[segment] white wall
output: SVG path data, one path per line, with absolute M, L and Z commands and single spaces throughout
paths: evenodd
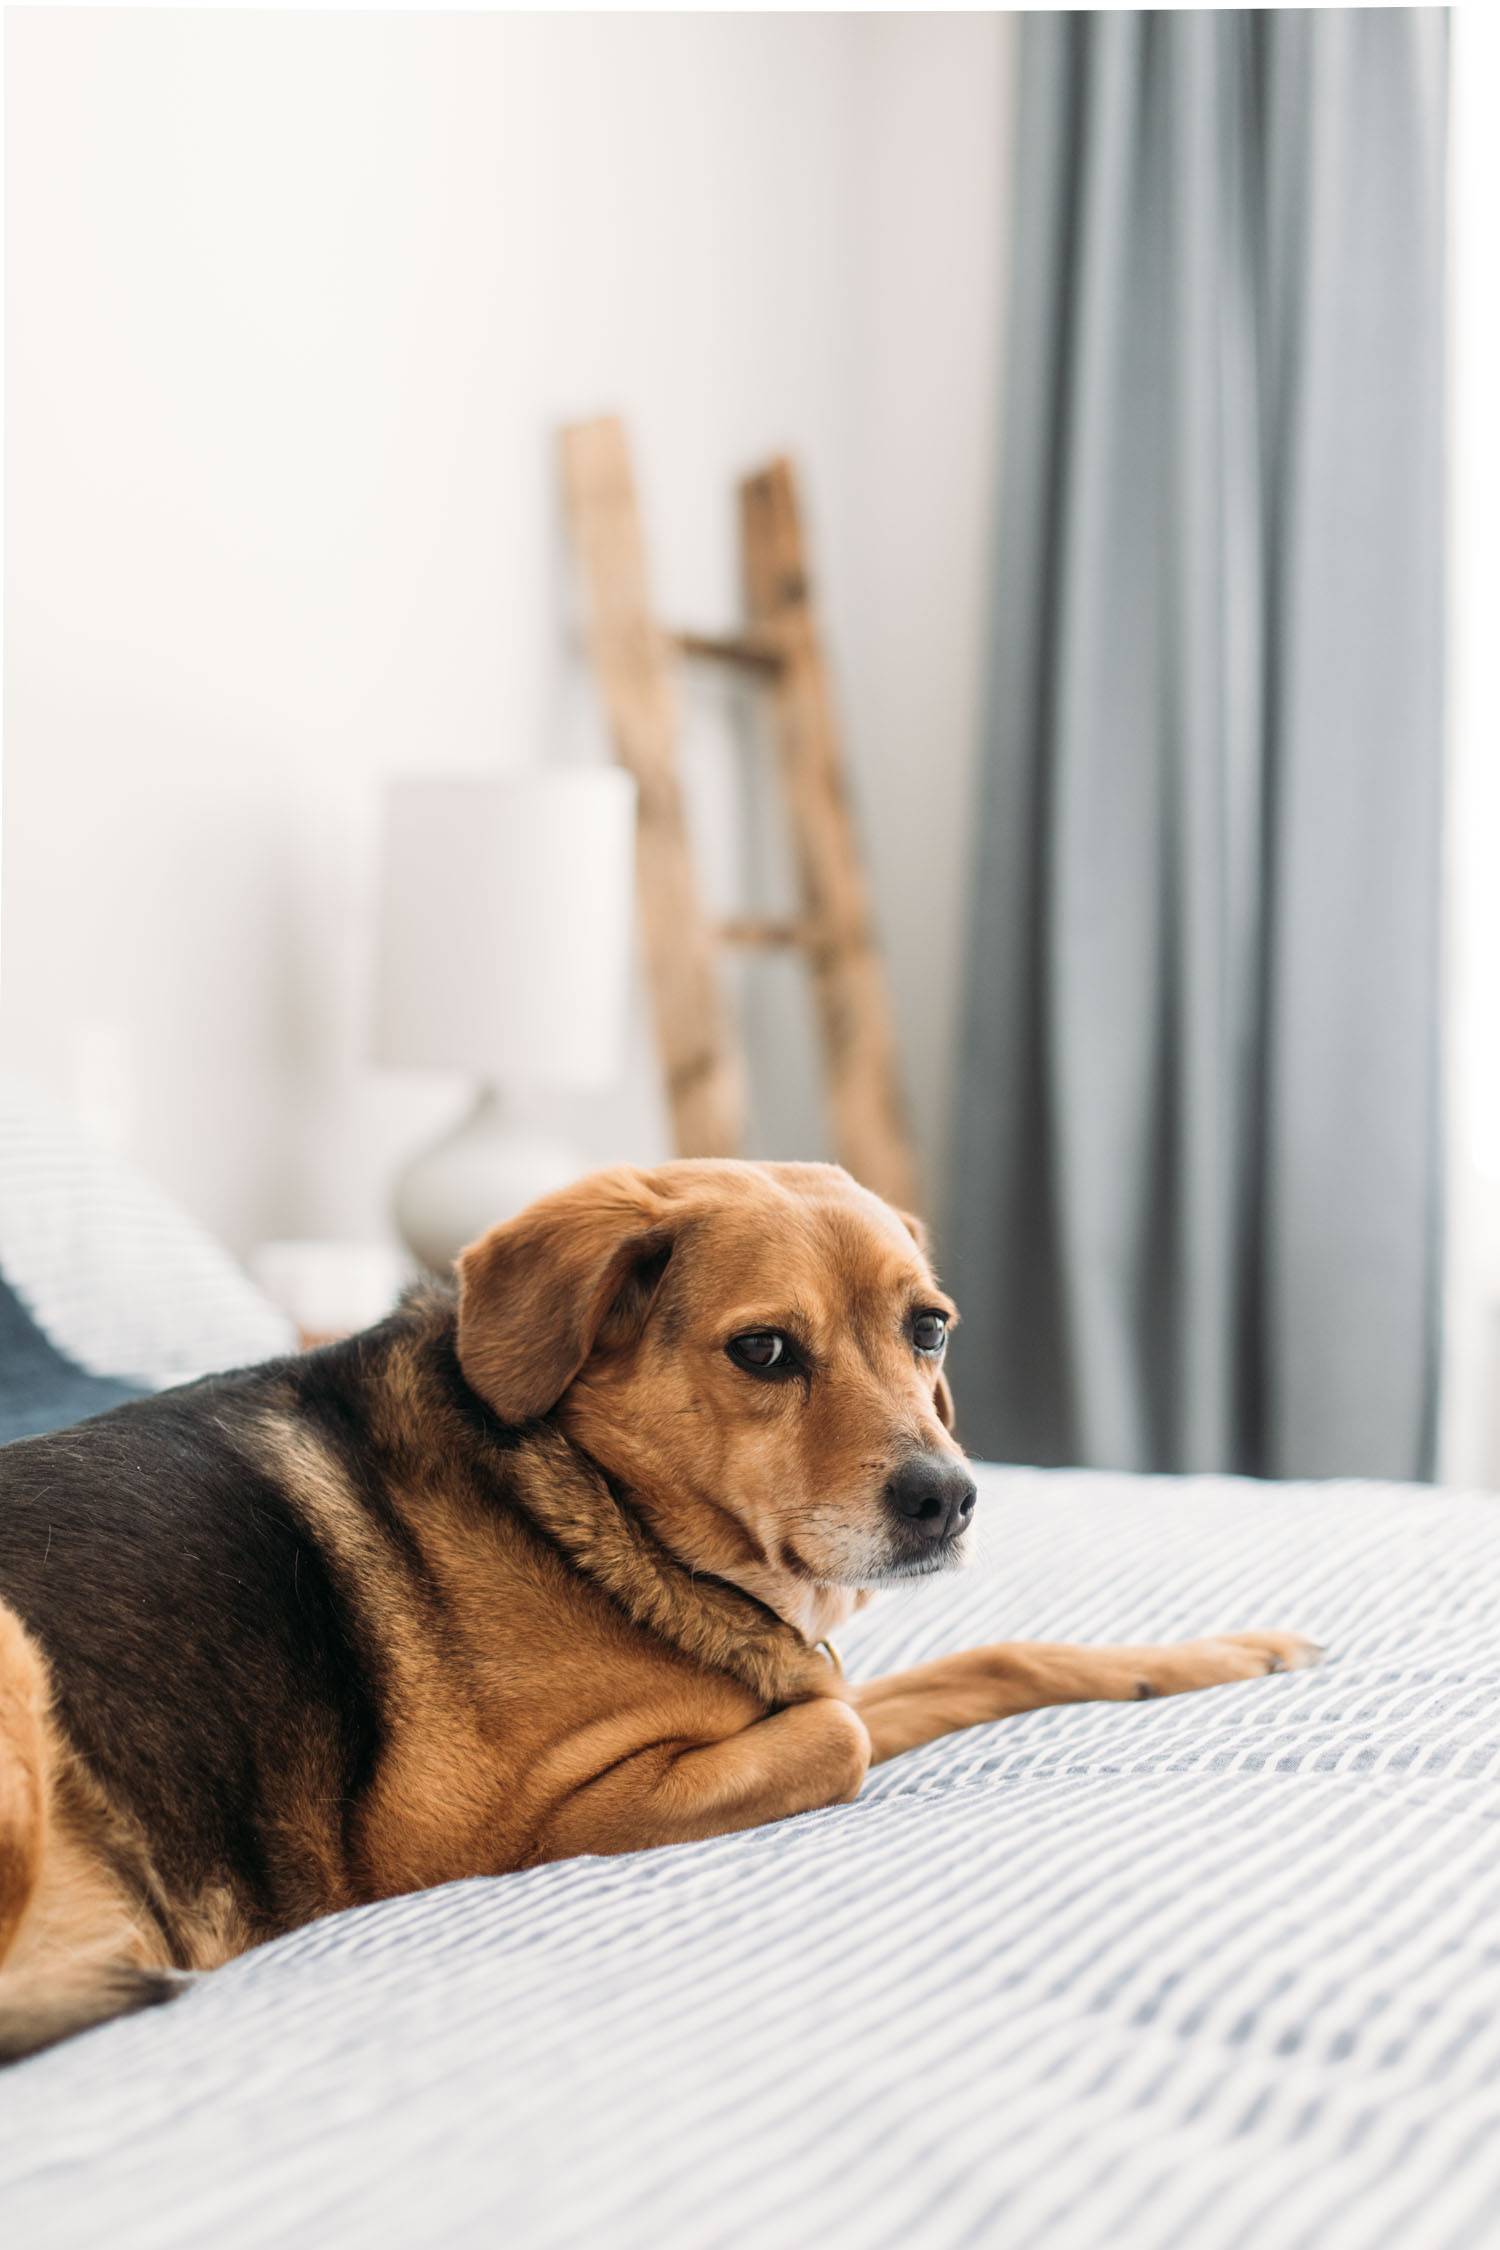
M 858 395 L 857 518 L 846 696 L 881 922 L 889 953 L 907 1077 L 932 1215 L 945 1220 L 964 928 L 969 889 L 974 768 L 984 719 L 998 472 L 999 395 L 1008 234 L 1004 222 L 1010 186 L 1013 17 L 895 14 L 865 18 L 860 133 L 861 383 Z
M 1500 382 L 1500 313 L 1493 282 L 1495 216 L 1500 202 L 1500 150 L 1493 125 L 1500 96 L 1500 20 L 1493 10 L 1457 9 L 1452 24 L 1450 214 L 1451 225 L 1452 603 L 1447 888 L 1447 1258 L 1441 1474 L 1450 1481 L 1500 1489 L 1500 889 L 1495 876 L 1494 841 L 1500 829 L 1500 656 L 1494 620 L 1500 601 L 1500 436 L 1493 405 Z
M 596 734 L 589 686 L 572 650 L 551 433 L 563 418 L 617 406 L 633 428 L 664 614 L 715 625 L 736 603 L 732 478 L 782 446 L 803 465 L 922 1138 L 935 1188 L 946 1130 L 966 786 L 980 682 L 1008 113 L 1008 22 L 996 17 L 335 15 L 26 11 L 7 19 L 7 666 L 0 1056 L 80 1103 L 237 1249 L 273 1235 L 378 1233 L 393 1165 L 454 1107 L 456 1086 L 374 1073 L 362 1053 L 378 779 L 386 772 L 558 755 Z M 806 1013 L 779 967 L 748 998 L 762 1145 L 785 1153 L 820 1133 L 815 1106 L 795 1093 Z M 726 821 L 746 764 L 730 692 L 709 684 L 689 695 L 694 792 L 721 897 L 735 879 Z M 566 1119 L 592 1157 L 663 1153 L 663 1114 L 643 1027 L 630 1085 Z

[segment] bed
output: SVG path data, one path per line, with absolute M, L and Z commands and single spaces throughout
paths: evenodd
M 869 1673 L 986 1637 L 1140 1638 L 1257 1624 L 1300 1628 L 1328 1646 L 1324 1669 L 1160 1703 L 1043 1712 L 942 1743 L 875 1773 L 857 1804 L 710 1843 L 457 1885 L 316 1924 L 203 1980 L 172 2007 L 104 2028 L 0 2076 L 0 2233 L 17 2250 L 156 2250 L 607 2245 L 607 2249 L 997 2244 L 1085 2250 L 1357 2250 L 1383 2243 L 1430 2250 L 1500 2241 L 1499 1515 L 1488 1496 L 1367 1485 L 1271 1486 L 986 1468 L 981 1475 L 981 1555 L 969 1575 L 880 1601 L 847 1638 L 849 1668 Z
M 878 1772 L 857 1805 L 707 1844 L 457 1885 L 319 1924 L 228 1967 L 167 2010 L 98 2031 L 0 2080 L 0 2210 L 16 2246 L 361 2245 L 960 2245 L 1482 2245 L 1500 2236 L 1500 1911 L 1496 1881 L 1500 1569 L 1494 1501 L 1411 1489 L 1159 1481 L 990 1469 L 983 1473 L 984 1558 L 967 1580 L 887 1600 L 849 1640 L 850 1665 L 870 1671 L 985 1636 L 1175 1636 L 1211 1624 L 1293 1623 L 1327 1640 L 1324 1670 L 1155 1704 L 1042 1713 L 944 1743 Z

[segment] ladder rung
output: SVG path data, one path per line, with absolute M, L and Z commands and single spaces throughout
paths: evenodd
M 717 934 L 722 942 L 736 946 L 767 948 L 793 947 L 807 944 L 810 939 L 810 925 L 803 921 L 787 919 L 741 918 L 728 919 L 719 925 Z
M 903 1211 L 920 1206 L 912 1148 L 901 1097 L 889 992 L 869 925 L 868 884 L 848 797 L 847 774 L 817 622 L 795 473 L 783 457 L 743 480 L 738 490 L 744 609 L 720 634 L 671 630 L 651 609 L 641 519 L 624 431 L 617 417 L 570 427 L 563 435 L 564 490 L 586 592 L 587 637 L 617 756 L 639 783 L 638 845 L 644 955 L 678 1152 L 691 1157 L 732 1156 L 743 1144 L 745 1073 L 726 1003 L 723 951 L 729 944 L 761 957 L 776 950 L 808 973 L 824 1058 L 836 1149 L 856 1177 Z M 738 693 L 761 696 L 772 706 L 763 736 L 787 811 L 797 877 L 780 913 L 719 919 L 704 912 L 680 784 L 680 663 L 700 658 L 725 668 Z
M 674 632 L 667 637 L 682 655 L 720 662 L 759 672 L 778 672 L 786 661 L 779 644 L 769 639 L 752 636 L 717 636 L 688 632 Z

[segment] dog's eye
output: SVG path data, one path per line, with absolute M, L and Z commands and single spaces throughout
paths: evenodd
M 731 1339 L 726 1348 L 731 1359 L 743 1369 L 756 1375 L 781 1374 L 790 1368 L 790 1357 L 786 1338 L 777 1331 L 761 1330 L 743 1333 Z
M 948 1324 L 946 1316 L 935 1312 L 918 1314 L 913 1323 L 912 1334 L 914 1345 L 919 1352 L 932 1357 L 941 1353 L 946 1343 Z

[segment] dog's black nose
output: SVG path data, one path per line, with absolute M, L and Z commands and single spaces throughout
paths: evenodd
M 976 1498 L 976 1487 L 964 1463 L 944 1454 L 925 1453 L 912 1456 L 891 1478 L 887 1488 L 888 1496 L 898 1515 L 908 1520 L 920 1535 L 935 1542 L 956 1536 L 969 1525 Z

